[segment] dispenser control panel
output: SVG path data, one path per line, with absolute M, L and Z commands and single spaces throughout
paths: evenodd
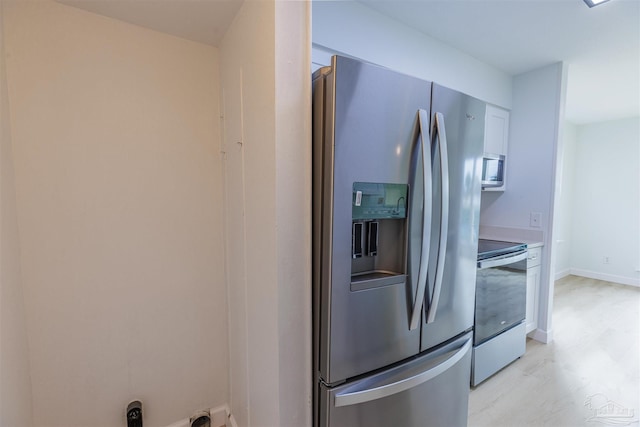
M 406 218 L 406 213 L 408 185 L 404 184 L 378 183 L 368 183 L 356 182 L 353 184 L 352 207 L 352 220 L 392 219 Z
M 371 183 L 355 182 L 353 186 L 352 203 L 352 259 L 359 259 L 365 257 L 375 257 L 379 256 L 380 236 L 387 229 L 387 234 L 394 234 L 388 232 L 399 225 L 392 225 L 398 221 L 387 221 L 406 218 L 408 185 L 404 184 L 378 183 Z M 357 271 L 364 266 L 357 266 Z M 388 239 L 386 246 L 390 244 Z

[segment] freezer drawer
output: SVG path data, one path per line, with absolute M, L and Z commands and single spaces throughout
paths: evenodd
M 318 427 L 387 427 L 391 426 L 416 427 L 454 427 L 467 425 L 467 418 L 472 335 L 468 333 L 449 344 L 398 366 L 383 371 L 330 389 L 322 383 L 319 386 L 319 401 Z

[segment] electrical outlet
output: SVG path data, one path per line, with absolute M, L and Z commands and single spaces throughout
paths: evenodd
M 603 264 L 610 264 L 610 257 L 608 256 L 604 256 L 603 259 Z
M 540 228 L 541 226 L 541 213 L 537 212 L 531 212 L 530 215 L 530 225 L 531 227 Z

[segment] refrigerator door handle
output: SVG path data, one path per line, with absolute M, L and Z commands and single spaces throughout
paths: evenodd
M 361 390 L 350 391 L 353 389 L 335 395 L 335 407 L 347 406 L 360 404 L 380 399 L 408 390 L 426 382 L 440 375 L 450 369 L 466 355 L 470 351 L 472 344 L 472 340 L 470 337 L 463 346 L 447 359 L 433 367 L 418 374 L 386 384 L 374 384 L 374 387 Z
M 412 313 L 410 319 L 409 330 L 414 330 L 418 327 L 421 317 L 423 304 L 425 298 L 431 234 L 431 207 L 430 203 L 432 199 L 432 166 L 430 150 L 426 142 L 426 137 L 428 129 L 428 115 L 427 111 L 423 109 L 418 109 L 419 138 L 423 171 L 422 178 L 424 195 L 423 199 L 422 222 L 422 241 L 417 286 Z
M 440 158 L 441 184 L 440 222 L 439 239 L 439 244 L 433 293 L 431 299 L 427 315 L 427 323 L 434 322 L 438 306 L 442 285 L 447 244 L 449 215 L 449 184 L 448 151 L 444 117 L 442 113 L 435 112 L 435 117 L 432 135 L 432 142 L 437 138 Z

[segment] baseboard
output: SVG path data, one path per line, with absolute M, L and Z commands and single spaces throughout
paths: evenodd
M 593 279 L 606 281 L 620 284 L 633 286 L 640 287 L 640 279 L 635 279 L 627 277 L 607 274 L 586 270 L 577 269 L 570 269 L 570 274 L 578 276 L 585 277 Z
M 553 337 L 552 330 L 547 331 L 539 329 L 535 329 L 527 335 L 528 337 L 540 342 L 547 344 L 551 342 Z
M 225 404 L 225 405 L 220 406 L 209 410 L 211 421 L 211 427 L 239 427 L 230 411 L 229 406 Z M 187 418 L 176 422 L 166 427 L 190 427 L 190 420 L 191 419 Z
M 238 427 L 238 424 L 237 424 L 235 419 L 228 406 L 229 405 L 225 405 L 225 411 L 226 421 L 224 425 L 227 427 Z
M 231 413 L 229 406 L 225 404 L 223 406 L 211 409 L 211 427 L 219 426 L 232 427 L 238 427 L 234 417 Z
M 559 280 L 567 276 L 571 275 L 571 269 L 564 269 L 566 270 L 559 271 L 555 273 L 555 280 Z

